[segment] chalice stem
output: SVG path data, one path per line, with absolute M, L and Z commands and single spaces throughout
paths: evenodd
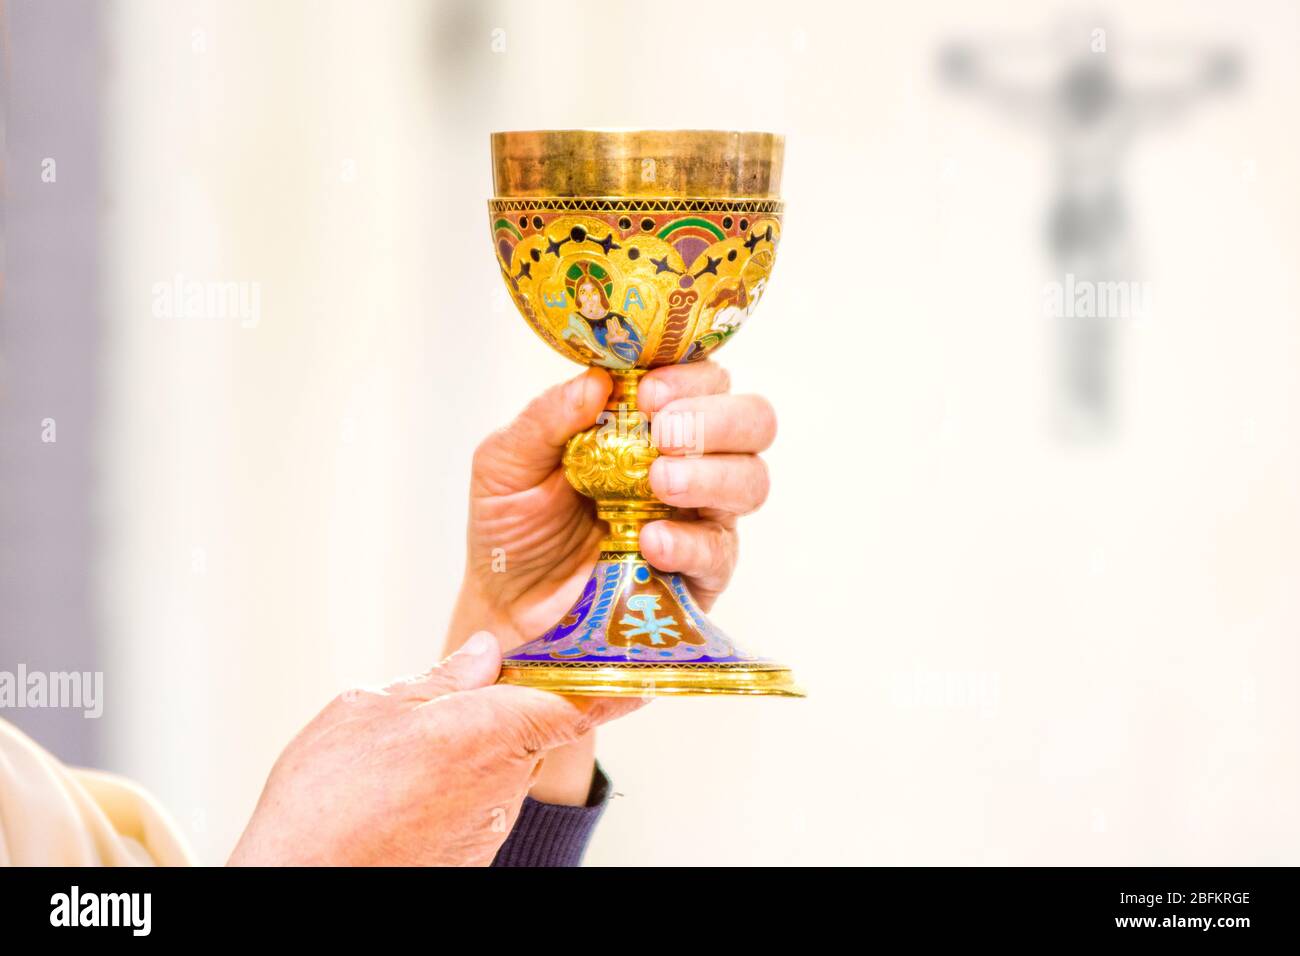
M 602 552 L 640 555 L 639 540 L 641 528 L 648 522 L 670 517 L 672 508 L 656 499 L 649 488 L 649 466 L 658 455 L 651 440 L 649 418 L 639 410 L 637 402 L 638 385 L 646 369 L 610 370 L 614 385 L 598 426 L 575 437 L 570 446 L 588 441 L 599 441 L 602 430 L 606 432 L 606 448 L 612 443 L 619 451 L 609 459 L 610 475 L 605 487 L 593 480 L 592 470 L 568 469 L 569 457 L 566 453 L 566 473 L 576 489 L 597 499 L 597 517 L 607 523 L 608 532 L 601 545 Z

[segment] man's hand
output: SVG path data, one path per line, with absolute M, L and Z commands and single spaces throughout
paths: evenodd
M 376 691 L 349 691 L 330 704 L 288 746 L 273 769 L 249 824 L 230 860 L 231 865 L 488 865 L 510 832 L 525 794 L 534 782 L 543 753 L 583 737 L 595 726 L 637 708 L 639 700 L 573 699 L 523 687 L 494 684 L 501 660 L 497 639 L 482 632 L 432 671 Z
M 543 633 L 571 608 L 594 564 L 606 528 L 595 516 L 593 503 L 569 486 L 560 463 L 569 437 L 596 424 L 613 386 L 607 372 L 593 368 L 536 398 L 515 421 L 487 438 L 476 451 L 472 474 L 466 575 L 448 636 L 448 648 L 455 648 L 469 633 L 486 628 L 498 635 L 507 650 Z M 683 573 L 695 599 L 707 610 L 726 586 L 737 562 L 736 518 L 761 506 L 768 493 L 768 473 L 759 455 L 775 438 L 776 420 L 770 404 L 759 396 L 730 396 L 728 373 L 710 361 L 651 370 L 639 381 L 638 407 L 652 418 L 652 433 L 661 455 L 650 468 L 651 487 L 659 499 L 679 509 L 672 519 L 647 523 L 641 534 L 642 553 L 655 568 Z M 578 803 L 586 801 L 595 745 L 589 738 L 549 757 L 533 796 L 545 802 Z

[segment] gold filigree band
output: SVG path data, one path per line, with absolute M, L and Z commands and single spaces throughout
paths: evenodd
M 650 198 L 633 200 L 616 198 L 589 198 L 545 198 L 511 199 L 496 198 L 489 200 L 489 211 L 494 214 L 527 212 L 660 213 L 727 213 L 757 215 L 781 215 L 785 203 L 777 200 L 678 198 Z
M 617 697 L 697 696 L 730 695 L 804 697 L 805 693 L 795 682 L 789 669 L 778 665 L 698 662 L 663 665 L 641 662 L 620 662 L 608 664 L 586 661 L 568 663 L 510 660 L 503 665 L 501 680 L 574 696 Z

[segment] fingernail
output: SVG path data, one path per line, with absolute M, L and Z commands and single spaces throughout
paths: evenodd
M 655 435 L 658 447 L 670 449 L 683 450 L 697 457 L 702 453 L 699 440 L 702 430 L 699 421 L 700 413 L 691 411 L 675 411 L 671 412 L 661 412 L 654 417 Z
M 665 563 L 671 563 L 674 547 L 673 536 L 664 529 L 655 524 L 651 524 L 642 530 L 642 538 L 649 534 L 653 542 L 652 549 L 657 551 L 661 560 Z
M 681 433 L 681 417 L 679 413 L 671 412 L 662 412 L 654 417 L 652 424 L 652 433 L 656 446 L 660 448 L 676 448 L 676 439 Z
M 656 380 L 649 378 L 644 378 L 639 385 L 637 392 L 637 403 L 639 410 L 646 412 L 653 411 L 656 407 L 654 400 L 660 387 Z
M 565 396 L 572 408 L 579 409 L 585 408 L 585 398 L 590 377 L 585 371 L 565 385 Z
M 487 653 L 495 641 L 495 637 L 487 631 L 481 631 L 472 635 L 460 651 L 469 656 L 479 656 Z
M 659 468 L 662 474 L 662 481 L 667 494 L 676 494 L 682 492 L 686 489 L 687 478 L 682 464 L 666 458 L 659 458 Z

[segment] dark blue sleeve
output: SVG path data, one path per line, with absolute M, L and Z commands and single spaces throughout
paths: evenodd
M 594 769 L 591 788 L 586 806 L 565 806 L 541 803 L 529 797 L 525 798 L 513 829 L 499 850 L 492 865 L 498 867 L 574 867 L 579 866 L 596 825 L 609 802 L 610 782 L 597 764 Z

